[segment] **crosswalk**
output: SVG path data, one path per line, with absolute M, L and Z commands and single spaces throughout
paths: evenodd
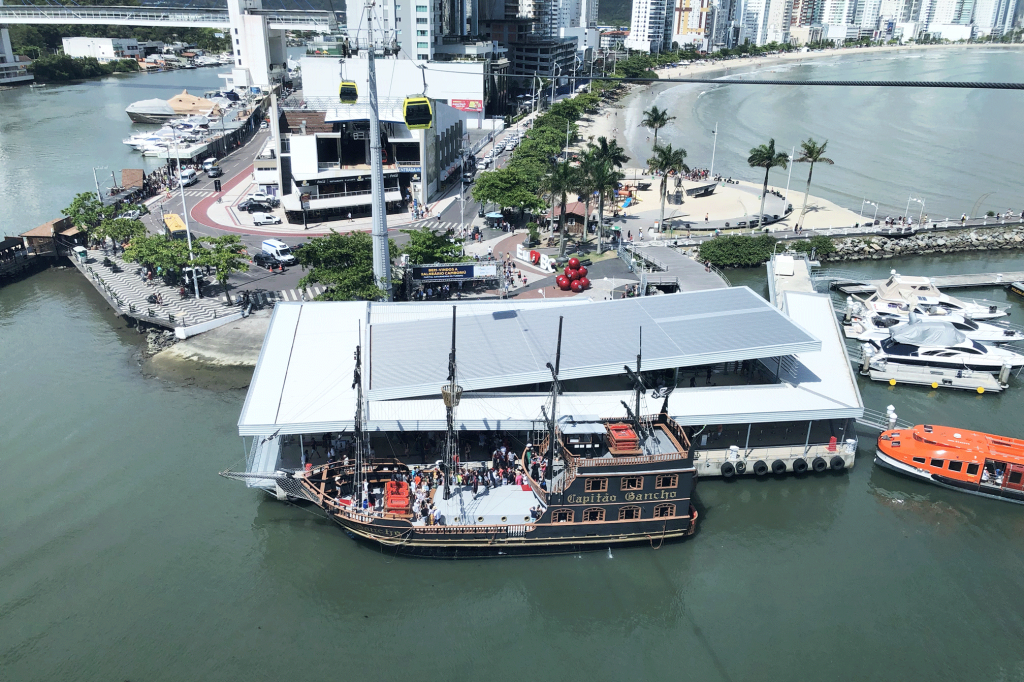
M 261 306 L 281 302 L 313 301 L 318 296 L 326 290 L 326 287 L 314 285 L 306 288 L 305 290 L 295 289 L 291 289 L 271 291 L 254 291 L 250 295 L 255 304 Z
M 214 195 L 216 192 L 213 190 L 208 190 L 188 189 L 184 191 L 185 196 L 196 197 L 206 197 Z

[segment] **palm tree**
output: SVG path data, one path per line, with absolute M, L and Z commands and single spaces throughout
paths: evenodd
M 767 191 L 769 173 L 772 168 L 776 167 L 787 168 L 790 159 L 787 154 L 775 151 L 775 142 L 772 137 L 767 145 L 761 145 L 751 149 L 747 164 L 751 167 L 765 168 L 765 173 L 758 224 L 760 228 L 764 226 L 764 207 Z
M 602 163 L 592 148 L 586 150 L 581 154 L 577 171 L 577 190 L 578 194 L 584 197 L 585 209 L 585 214 L 583 234 L 583 239 L 588 239 L 588 232 L 590 212 L 590 204 L 594 190 L 592 180 L 593 173 L 596 166 Z
M 610 141 L 604 136 L 599 136 L 596 144 L 591 143 L 589 146 L 596 154 L 598 158 L 610 164 L 611 167 L 620 168 L 629 161 L 629 157 L 625 154 L 624 149 L 619 146 L 618 142 L 614 138 Z
M 603 253 L 602 244 L 604 219 L 604 204 L 607 196 L 614 196 L 614 192 L 618 189 L 619 183 L 625 176 L 606 161 L 602 161 L 595 164 L 590 170 L 590 183 L 591 189 L 599 194 L 599 201 L 598 212 L 599 216 L 598 235 L 598 254 Z
M 652 172 L 662 172 L 660 191 L 661 206 L 660 212 L 659 230 L 664 230 L 665 210 L 665 205 L 668 183 L 669 172 L 682 173 L 690 171 L 684 160 L 688 154 L 683 148 L 673 149 L 671 144 L 664 146 L 655 146 L 653 151 L 655 155 L 647 161 Z
M 657 107 L 652 105 L 651 109 L 644 111 L 644 117 L 641 122 L 641 126 L 653 129 L 655 134 L 655 149 L 658 145 L 658 133 L 659 129 L 666 126 L 671 120 L 675 120 L 675 116 L 669 116 L 667 110 L 662 110 Z
M 559 257 L 565 256 L 566 235 L 565 230 L 565 210 L 569 193 L 577 188 L 577 169 L 568 163 L 559 162 L 557 159 L 551 162 L 546 175 L 542 179 L 541 190 L 551 195 L 552 213 L 556 202 L 560 205 L 560 213 L 558 221 L 558 226 L 560 238 L 559 245 Z
M 818 162 L 833 165 L 834 161 L 830 158 L 823 156 L 826 150 L 828 139 L 819 146 L 812 137 L 801 143 L 801 155 L 794 161 L 799 162 L 809 162 L 810 165 L 802 210 L 796 225 L 797 228 L 802 227 L 804 219 L 808 206 L 808 198 L 814 164 Z

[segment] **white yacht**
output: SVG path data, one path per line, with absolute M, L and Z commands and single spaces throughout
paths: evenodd
M 152 99 L 135 102 L 127 107 L 125 111 L 133 122 L 142 123 L 163 123 L 177 115 L 174 110 L 167 101 L 159 99 Z
M 900 365 L 958 370 L 970 370 L 998 373 L 1004 365 L 1014 368 L 1024 367 L 1024 355 L 1003 347 L 987 345 L 970 339 L 947 322 L 928 320 L 899 325 L 890 329 L 888 337 L 883 340 L 868 340 L 867 345 L 871 348 L 872 363 L 882 360 Z
M 921 317 L 912 311 L 908 318 L 889 313 L 870 313 L 858 304 L 854 304 L 851 321 L 844 324 L 844 332 L 847 338 L 863 341 L 876 340 L 881 341 L 888 337 L 891 328 L 909 321 L 912 325 L 920 321 Z M 955 329 L 963 333 L 970 340 L 993 344 L 999 344 L 1024 341 L 1024 331 L 986 322 L 975 321 L 957 313 L 949 313 L 940 317 L 941 321 L 948 322 Z
M 1008 306 L 981 300 L 962 300 L 944 294 L 935 287 L 929 278 L 904 276 L 892 271 L 891 277 L 866 299 L 856 299 L 870 312 L 891 314 L 906 317 L 911 311 L 930 318 L 940 318 L 951 313 L 956 313 L 973 320 L 989 319 L 1008 315 Z

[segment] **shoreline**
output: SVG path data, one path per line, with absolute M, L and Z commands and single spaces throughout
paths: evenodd
M 774 64 L 797 64 L 804 61 L 819 61 L 825 59 L 854 57 L 867 54 L 876 54 L 961 49 L 999 48 L 1009 50 L 1024 50 L 1024 44 L 976 43 L 972 44 L 893 46 L 874 46 L 862 48 L 845 48 L 824 50 L 819 52 L 798 52 L 775 55 L 742 58 L 656 69 L 658 77 L 673 78 L 708 77 L 719 79 L 726 76 L 745 74 L 768 68 Z M 661 93 L 669 88 L 694 84 L 676 83 L 650 83 L 629 86 L 631 90 L 615 102 L 603 105 L 598 114 L 579 123 L 579 140 L 585 140 L 590 136 L 616 139 L 630 158 L 629 167 L 645 167 L 649 151 L 640 149 L 641 145 L 630 134 L 629 120 L 639 120 L 642 109 L 648 107 Z M 769 183 L 770 188 L 777 186 Z

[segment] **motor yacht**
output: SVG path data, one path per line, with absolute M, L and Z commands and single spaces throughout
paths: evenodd
M 963 369 L 996 373 L 1001 371 L 1004 365 L 1014 368 L 1024 367 L 1024 355 L 1003 347 L 985 344 L 971 339 L 947 322 L 923 320 L 910 324 L 903 324 L 890 328 L 888 337 L 882 340 L 871 339 L 866 343 L 872 354 L 872 363 L 883 361 L 897 364 L 958 370 Z
M 847 338 L 863 341 L 876 340 L 881 341 L 888 337 L 890 329 L 902 324 L 918 324 L 922 318 L 912 311 L 907 318 L 890 313 L 873 313 L 862 308 L 853 314 L 849 323 L 844 324 L 844 331 Z M 947 322 L 971 340 L 992 344 L 997 344 L 1024 341 L 1024 331 L 996 324 L 972 320 L 958 313 L 949 313 L 940 317 L 942 321 Z
M 984 300 L 962 300 L 947 295 L 938 290 L 928 277 L 920 277 L 902 276 L 892 270 L 890 278 L 876 289 L 874 293 L 866 299 L 854 299 L 870 312 L 907 316 L 911 312 L 932 317 L 940 317 L 953 312 L 974 320 L 996 318 L 1009 314 L 1008 306 Z
M 899 473 L 951 489 L 991 498 L 1024 504 L 1024 440 L 937 425 L 918 425 L 908 429 L 884 430 L 877 440 L 875 463 Z

